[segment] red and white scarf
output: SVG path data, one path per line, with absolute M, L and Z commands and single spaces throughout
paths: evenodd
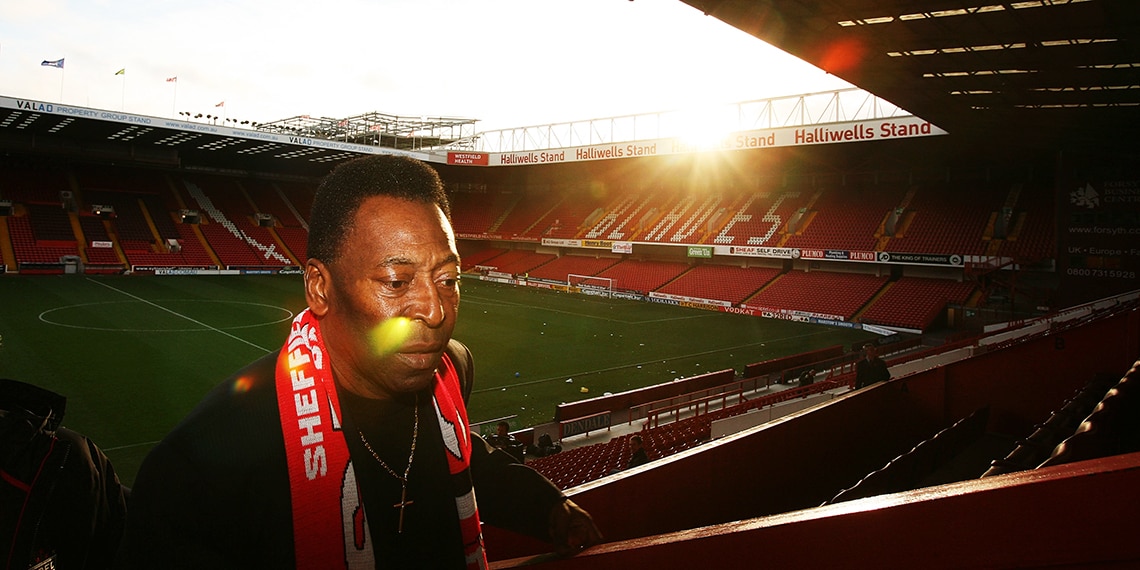
M 320 334 L 319 321 L 306 309 L 293 320 L 291 332 L 277 360 L 276 383 L 279 412 L 284 437 L 291 491 L 296 567 L 300 569 L 335 568 L 375 568 L 375 562 L 364 507 L 342 427 L 340 409 L 328 354 Z M 447 456 L 450 474 L 457 475 L 469 470 L 472 445 L 457 372 L 446 353 L 436 376 L 433 401 Z M 487 568 L 473 488 L 455 491 L 467 568 Z M 470 480 L 470 476 L 452 479 Z

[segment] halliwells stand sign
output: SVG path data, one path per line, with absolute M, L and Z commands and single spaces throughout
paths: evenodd
M 875 119 L 808 126 L 787 127 L 736 132 L 710 143 L 697 144 L 678 138 L 668 138 L 617 143 L 608 143 L 553 150 L 531 150 L 512 152 L 447 152 L 447 164 L 465 165 L 498 166 L 562 163 L 684 154 L 697 152 L 746 150 L 770 147 L 783 147 L 910 138 L 944 135 L 946 131 L 918 117 L 906 116 L 887 119 Z

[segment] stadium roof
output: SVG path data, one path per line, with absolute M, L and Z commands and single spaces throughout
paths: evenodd
M 958 149 L 978 153 L 984 140 L 993 148 L 1097 151 L 1116 148 L 1130 154 L 1140 148 L 1140 0 L 1030 0 L 1011 2 L 992 0 L 681 0 L 694 7 L 817 66 L 954 134 L 967 137 L 970 142 L 944 141 Z M 373 139 L 397 153 L 472 137 L 473 120 L 446 118 L 401 118 L 373 113 L 345 119 L 298 117 L 255 127 L 201 122 L 194 119 L 158 119 L 76 107 L 44 113 L 45 104 L 0 97 L 0 151 L 150 164 L 169 167 L 223 169 L 307 176 L 322 176 L 333 164 L 375 149 Z
M 1076 145 L 1127 143 L 1135 149 L 1135 136 L 1140 128 L 1140 2 L 1130 0 L 682 0 L 688 4 L 936 124 L 952 134 L 1012 136 L 1025 144 Z
M 248 125 L 216 116 L 187 116 L 183 118 L 163 118 L 10 98 L 0 96 L 0 150 L 82 160 L 111 161 L 167 167 L 215 169 L 300 176 L 323 176 L 335 163 L 383 148 L 390 152 L 414 153 L 418 149 L 442 144 L 473 135 L 474 121 L 470 119 L 435 117 L 403 117 L 373 113 L 338 119 L 323 117 L 300 116 L 269 123 Z

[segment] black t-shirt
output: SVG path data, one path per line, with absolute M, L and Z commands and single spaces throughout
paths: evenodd
M 454 492 L 456 486 L 449 471 L 441 435 L 430 392 L 418 396 L 419 425 L 415 453 L 408 476 L 407 500 L 412 502 L 404 508 L 403 533 L 397 533 L 400 509 L 395 506 L 401 499 L 402 483 L 379 464 L 362 443 L 360 433 L 364 434 L 373 450 L 393 471 L 402 476 L 407 466 L 415 421 L 415 396 L 399 401 L 368 399 L 337 389 L 344 417 L 345 435 L 366 508 L 367 519 L 377 561 L 397 568 L 438 568 L 463 566 L 462 540 Z

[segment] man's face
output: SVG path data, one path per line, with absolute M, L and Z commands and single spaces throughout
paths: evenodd
M 371 398 L 389 398 L 430 388 L 443 352 L 455 326 L 459 301 L 459 261 L 451 226 L 438 206 L 378 195 L 362 201 L 336 261 L 328 265 L 313 259 L 306 265 L 306 293 L 310 308 L 321 321 L 321 329 L 337 383 L 354 393 Z

